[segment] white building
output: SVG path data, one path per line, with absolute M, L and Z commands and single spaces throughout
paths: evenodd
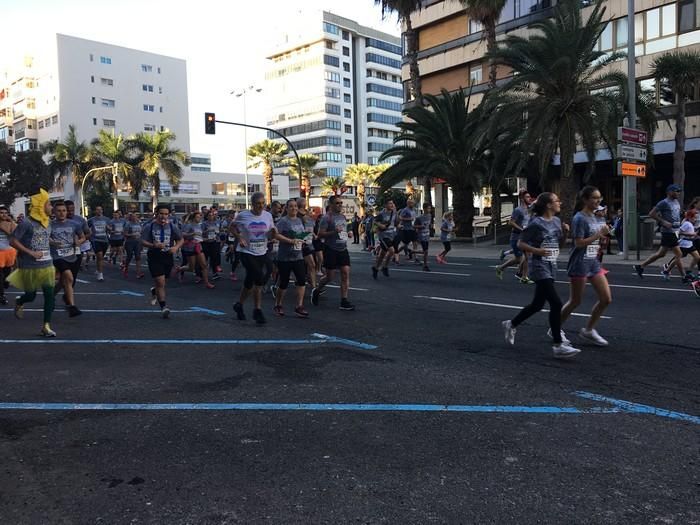
M 397 130 L 395 124 L 401 120 L 401 107 L 403 96 L 401 80 L 401 45 L 398 37 L 362 26 L 353 21 L 324 11 L 297 17 L 283 35 L 282 41 L 268 57 L 270 61 L 265 78 L 265 92 L 272 104 L 268 125 L 288 137 L 300 153 L 313 153 L 321 159 L 317 166 L 325 176 L 342 176 L 346 166 L 355 163 L 377 164 L 380 154 L 390 147 Z M 290 184 L 293 195 L 298 191 L 298 181 L 291 179 Z M 314 193 L 318 193 L 319 177 L 312 181 Z M 268 138 L 277 138 L 273 133 Z

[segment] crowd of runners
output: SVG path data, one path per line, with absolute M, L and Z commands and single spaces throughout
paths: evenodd
M 29 217 L 14 221 L 5 207 L 0 209 L 0 304 L 8 304 L 5 291 L 11 284 L 25 293 L 15 299 L 14 314 L 21 320 L 25 307 L 41 290 L 44 302 L 41 336 L 56 336 L 50 324 L 56 298 L 60 292 L 70 318 L 81 314 L 73 292 L 78 276 L 94 260 L 96 281 L 104 281 L 104 264 L 119 265 L 123 279 L 132 276 L 142 280 L 146 266 L 153 281 L 148 295 L 152 306 L 158 306 L 164 319 L 172 313 L 167 303 L 166 282 L 171 275 L 182 282 L 189 278 L 211 291 L 224 276 L 223 260 L 230 264 L 229 279 L 236 281 L 239 266 L 245 274 L 239 296 L 233 306 L 237 320 L 247 320 L 246 303 L 252 302 L 252 320 L 264 325 L 263 294 L 269 289 L 274 297 L 273 315 L 285 317 L 284 298 L 293 278 L 293 316 L 309 318 L 305 304 L 307 288 L 314 306 L 339 274 L 339 308 L 345 312 L 356 309 L 349 299 L 350 279 L 349 228 L 356 244 L 360 230 L 373 260 L 371 274 L 374 279 L 390 277 L 390 264 L 398 264 L 402 255 L 430 272 L 430 237 L 438 236 L 443 248 L 434 256 L 437 264 L 446 264 L 455 227 L 451 211 L 436 220 L 429 204 L 418 210 L 412 199 L 400 211 L 390 199 L 378 213 L 348 219 L 342 212 L 342 199 L 330 196 L 326 209 L 314 217 L 301 198 L 266 205 L 263 193 L 252 194 L 251 209 L 238 212 L 203 208 L 178 218 L 166 204 L 157 206 L 153 215 L 144 220 L 130 212 L 124 217 L 118 210 L 108 219 L 99 205 L 88 220 L 76 214 L 72 201 L 50 202 L 48 192 L 39 189 L 31 195 Z M 558 219 L 561 203 L 554 193 L 542 193 L 535 199 L 523 190 L 511 217 L 510 250 L 503 252 L 495 275 L 501 280 L 507 267 L 516 267 L 515 277 L 522 283 L 534 285 L 534 300 L 516 316 L 502 323 L 507 343 L 513 346 L 517 327 L 549 303 L 549 330 L 555 358 L 569 358 L 580 352 L 567 337 L 563 325 L 580 304 L 588 281 L 598 297 L 584 328 L 577 334 L 582 341 L 600 346 L 609 345 L 595 327 L 612 298 L 602 260 L 615 228 L 608 224 L 600 190 L 589 185 L 580 191 L 576 211 L 570 226 Z M 683 213 L 679 199 L 680 187 L 669 185 L 666 198 L 658 203 L 649 215 L 657 221 L 662 235 L 659 252 L 633 268 L 641 278 L 649 264 L 672 252 L 672 257 L 661 269 L 665 279 L 675 267 L 684 283 L 690 283 L 700 297 L 700 283 L 696 274 L 700 267 L 700 198 L 694 199 Z M 554 286 L 560 249 L 569 237 L 573 240 L 566 269 L 570 280 L 569 299 L 563 304 Z M 690 265 L 683 265 L 689 255 Z

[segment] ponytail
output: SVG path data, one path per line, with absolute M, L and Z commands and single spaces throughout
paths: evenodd
M 552 192 L 544 192 L 539 194 L 535 202 L 532 206 L 533 212 L 535 216 L 540 216 L 546 211 L 548 204 L 550 204 L 552 200 Z

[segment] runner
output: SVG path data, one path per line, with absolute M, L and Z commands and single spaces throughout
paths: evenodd
M 554 358 L 570 358 L 581 352 L 562 339 L 561 333 L 561 313 L 562 303 L 556 291 L 554 283 L 556 275 L 559 248 L 564 239 L 562 225 L 559 218 L 555 216 L 560 210 L 560 201 L 556 194 L 546 192 L 539 195 L 533 207 L 534 216 L 520 236 L 518 243 L 519 250 L 531 254 L 529 273 L 535 284 L 535 294 L 532 302 L 511 320 L 502 321 L 506 342 L 512 346 L 515 342 L 516 328 L 526 320 L 543 308 L 545 302 L 549 303 L 550 308 L 549 317 L 550 330 L 554 343 L 552 349 Z
M 421 245 L 423 258 L 423 271 L 430 271 L 428 264 L 428 256 L 430 236 L 430 224 L 432 219 L 431 212 L 431 203 L 424 203 L 423 208 L 423 215 L 418 216 L 415 220 L 414 225 Z M 414 255 L 418 255 L 417 251 Z
M 85 239 L 80 248 L 79 253 L 76 253 L 77 262 L 75 268 L 73 287 L 74 291 L 77 283 L 77 277 L 82 267 L 83 259 L 89 258 L 89 253 L 92 249 L 92 247 L 89 239 L 91 235 L 91 230 L 86 219 L 79 215 L 75 214 L 75 206 L 73 201 L 68 200 L 64 201 L 67 209 L 67 218 L 80 226 L 83 236 Z
M 5 296 L 5 291 L 9 286 L 7 280 L 7 276 L 11 273 L 16 261 L 16 251 L 11 245 L 11 237 L 17 225 L 12 219 L 7 207 L 0 205 L 0 305 L 7 305 L 8 302 Z
M 75 305 L 73 286 L 79 265 L 76 253 L 80 253 L 80 246 L 85 240 L 81 224 L 67 219 L 67 208 L 64 202 L 58 201 L 53 208 L 55 219 L 51 221 L 50 246 L 51 255 L 58 278 L 59 287 L 64 290 L 63 300 L 67 306 L 69 317 L 75 317 L 82 313 Z
M 698 247 L 700 244 L 700 236 L 696 233 L 694 225 L 698 214 L 697 209 L 689 209 L 686 213 L 680 228 L 679 233 L 680 238 L 679 243 L 683 257 L 690 255 L 693 260 L 691 268 L 695 267 L 698 271 L 698 275 L 700 275 L 700 257 Z M 692 274 L 690 269 L 686 272 L 686 278 L 685 282 L 697 280 L 697 276 Z
M 149 271 L 154 280 L 154 287 L 150 289 L 151 305 L 159 304 L 163 318 L 168 318 L 171 312 L 166 303 L 166 281 L 172 271 L 174 263 L 174 256 L 183 244 L 181 232 L 176 227 L 169 223 L 170 208 L 163 203 L 156 206 L 156 218 L 142 231 L 142 243 L 147 249 L 147 255 Z
M 318 234 L 321 220 L 323 215 L 319 214 L 315 220 L 314 231 L 314 238 L 312 242 L 312 246 L 314 251 L 314 255 L 317 280 L 324 276 L 323 269 L 324 271 L 324 243 L 322 239 L 318 237 Z M 325 213 L 329 212 L 329 206 L 326 206 Z
M 118 259 L 123 270 L 123 257 L 124 235 L 124 229 L 127 222 L 122 218 L 120 210 L 116 210 L 113 214 L 113 218 L 109 222 L 108 227 L 110 251 L 112 265 L 116 265 Z
M 98 282 L 104 281 L 103 269 L 104 265 L 104 258 L 109 246 L 108 237 L 108 226 L 110 222 L 108 218 L 103 215 L 103 208 L 99 205 L 95 207 L 95 215 L 88 220 L 88 224 L 91 230 L 91 241 L 96 257 L 96 277 Z
M 351 311 L 356 308 L 348 299 L 350 276 L 350 259 L 347 244 L 348 238 L 346 217 L 342 213 L 342 199 L 334 195 L 329 198 L 330 211 L 323 216 L 320 223 L 318 236 L 324 240 L 325 246 L 324 261 L 326 272 L 316 288 L 312 289 L 312 305 L 317 306 L 324 287 L 333 280 L 336 270 L 340 270 L 340 310 Z
M 275 237 L 280 241 L 277 257 L 277 264 L 279 272 L 279 277 L 275 299 L 274 313 L 278 316 L 284 316 L 283 303 L 284 296 L 289 283 L 291 273 L 294 272 L 296 288 L 296 306 L 294 311 L 298 317 L 307 318 L 309 314 L 303 305 L 306 282 L 306 264 L 304 259 L 303 250 L 308 233 L 303 220 L 298 214 L 298 207 L 296 199 L 290 199 L 287 203 L 286 208 L 287 214 L 279 220 L 275 228 L 278 233 Z
M 599 346 L 608 346 L 608 341 L 601 337 L 595 327 L 602 314 L 612 301 L 611 292 L 606 275 L 607 271 L 602 268 L 598 257 L 601 250 L 601 242 L 611 231 L 605 222 L 600 222 L 595 214 L 601 202 L 601 194 L 597 187 L 585 186 L 578 194 L 579 206 L 581 210 L 574 215 L 571 228 L 573 243 L 568 262 L 567 270 L 570 281 L 570 297 L 561 312 L 561 324 L 563 325 L 575 309 L 580 305 L 587 281 L 589 281 L 596 292 L 598 300 L 594 306 L 588 319 L 586 327 L 581 329 L 579 333 L 581 339 Z M 566 337 L 562 330 L 562 339 L 567 342 Z
M 48 192 L 42 189 L 37 189 L 30 193 L 31 206 L 29 216 L 20 222 L 14 231 L 11 240 L 11 244 L 18 252 L 17 262 L 18 268 L 9 275 L 7 280 L 12 285 L 25 292 L 22 296 L 16 298 L 14 311 L 16 319 L 22 319 L 24 315 L 24 305 L 35 300 L 38 289 L 43 292 L 43 325 L 39 334 L 46 337 L 55 337 L 56 333 L 51 329 L 50 324 L 55 304 L 54 290 L 55 278 L 55 272 L 51 258 L 49 241 L 51 229 L 49 214 L 52 210 Z
M 676 257 L 675 264 L 679 271 L 681 276 L 685 278 L 685 273 L 682 262 L 682 254 L 679 245 L 678 231 L 680 227 L 681 217 L 681 207 L 678 199 L 682 188 L 678 185 L 672 184 L 667 187 L 667 197 L 657 203 L 655 207 L 650 211 L 649 215 L 658 222 L 661 233 L 661 245 L 658 251 L 640 264 L 632 266 L 640 278 L 643 278 L 644 271 L 647 266 L 653 262 L 665 256 L 670 249 Z
M 519 194 L 519 206 L 513 210 L 509 223 L 511 227 L 510 244 L 513 257 L 496 268 L 496 274 L 499 279 L 503 279 L 503 271 L 510 266 L 518 265 L 518 270 L 514 275 L 519 279 L 521 283 L 528 284 L 533 283 L 528 277 L 527 257 L 518 249 L 517 245 L 520 234 L 527 226 L 529 221 L 529 207 L 533 201 L 529 191 L 522 189 Z
M 304 229 L 306 233 L 302 247 L 302 254 L 305 262 L 307 278 L 311 285 L 312 289 L 317 287 L 317 279 L 313 248 L 314 236 L 314 229 L 315 225 L 314 221 L 309 215 L 305 207 L 305 199 L 300 197 L 297 201 L 298 215 L 301 219 L 304 225 Z
M 399 237 L 403 247 L 399 246 L 396 252 L 399 253 L 402 251 L 406 254 L 409 260 L 413 259 L 413 252 L 417 251 L 417 233 L 414 227 L 414 222 L 417 216 L 417 212 L 415 209 L 415 203 L 412 199 L 408 199 L 405 207 L 399 213 L 400 228 Z M 411 248 L 408 247 L 410 243 Z
M 389 199 L 385 203 L 384 209 L 374 218 L 374 225 L 377 230 L 377 238 L 379 242 L 379 253 L 372 268 L 372 276 L 376 280 L 380 270 L 385 277 L 389 277 L 389 272 L 388 265 L 393 258 L 394 252 L 394 244 L 397 234 L 397 229 L 396 229 L 398 218 L 393 200 Z
M 207 261 L 203 252 L 204 229 L 204 225 L 201 212 L 196 211 L 187 218 L 182 231 L 183 242 L 181 250 L 184 264 L 177 269 L 178 277 L 181 283 L 183 280 L 185 269 L 184 263 L 186 262 L 189 271 L 195 274 L 195 283 L 199 284 L 203 279 L 204 285 L 207 289 L 212 289 L 216 286 L 209 282 L 208 273 Z
M 124 231 L 125 240 L 124 245 L 125 255 L 125 259 L 123 267 L 123 276 L 128 279 L 128 271 L 132 258 L 135 262 L 135 272 L 137 280 L 143 278 L 144 274 L 141 270 L 141 256 L 142 246 L 141 242 L 142 226 L 138 218 L 135 213 L 130 212 L 127 217 L 127 222 Z
M 274 232 L 274 223 L 272 215 L 264 209 L 265 203 L 264 193 L 256 192 L 251 197 L 252 209 L 241 211 L 237 216 L 234 224 L 233 231 L 238 241 L 237 251 L 241 253 L 241 261 L 246 271 L 246 274 L 239 298 L 233 307 L 238 320 L 246 320 L 243 305 L 252 292 L 254 304 L 253 317 L 257 324 L 265 324 L 266 320 L 262 311 L 262 288 L 266 280 L 267 248 L 268 240 Z
M 447 264 L 446 256 L 451 250 L 451 241 L 455 225 L 453 217 L 453 212 L 448 212 L 443 213 L 443 219 L 441 225 L 441 231 L 440 238 L 444 248 L 442 252 L 436 256 L 436 259 L 439 264 Z
M 203 237 L 202 244 L 202 252 L 209 264 L 211 269 L 212 280 L 217 280 L 221 278 L 221 244 L 220 240 L 221 224 L 217 216 L 217 208 L 211 208 L 208 212 L 206 219 L 202 224 L 202 233 Z

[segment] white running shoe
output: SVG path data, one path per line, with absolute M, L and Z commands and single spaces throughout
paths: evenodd
M 561 338 L 563 343 L 568 344 L 572 342 L 566 337 L 566 336 L 565 332 L 562 329 L 560 332 Z M 552 340 L 553 338 L 551 329 L 552 328 L 548 329 L 547 334 Z
M 150 297 L 149 301 L 152 306 L 155 306 L 158 302 L 157 296 L 156 294 L 156 290 L 153 286 L 150 289 Z
M 516 328 L 512 326 L 511 321 L 507 320 L 502 322 L 502 326 L 504 330 L 505 341 L 512 346 L 514 345 L 515 336 L 516 332 Z
M 573 357 L 580 353 L 579 349 L 573 347 L 566 343 L 561 344 L 552 346 L 553 352 L 553 357 L 560 359 L 568 359 Z
M 102 282 L 104 281 L 104 277 L 102 272 L 98 272 L 97 271 L 96 276 L 98 282 Z
M 170 315 L 171 311 L 169 307 L 165 306 L 164 306 L 161 311 L 162 316 L 164 319 L 168 319 Z
M 601 337 L 599 333 L 594 329 L 589 331 L 584 328 L 582 328 L 579 333 L 580 337 L 598 346 L 604 347 L 609 345 L 608 341 Z

